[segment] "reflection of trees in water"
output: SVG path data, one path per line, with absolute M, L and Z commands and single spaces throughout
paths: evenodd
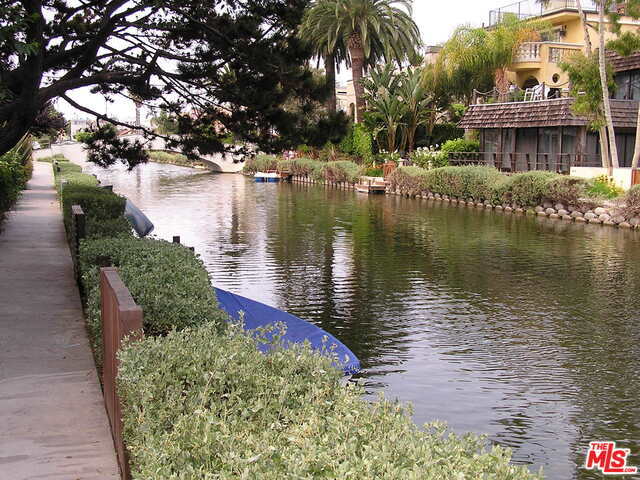
M 365 199 L 341 192 L 311 188 L 306 194 L 282 195 L 278 205 L 278 221 L 275 229 L 268 231 L 270 250 L 283 272 L 283 281 L 278 286 L 282 298 L 321 298 L 314 320 L 346 342 L 369 368 L 393 358 L 397 362 L 410 346 L 416 319 L 411 319 L 417 292 L 411 279 L 421 278 L 442 290 L 443 296 L 452 296 L 444 321 L 431 326 L 434 342 L 461 347 L 457 357 L 493 374 L 496 383 L 509 383 L 509 395 L 521 412 L 505 425 L 509 433 L 542 426 L 529 416 L 533 396 L 565 403 L 565 407 L 578 409 L 570 415 L 581 431 L 575 445 L 576 462 L 582 462 L 583 445 L 596 436 L 639 438 L 638 383 L 634 375 L 639 363 L 638 336 L 633 312 L 638 312 L 638 270 L 640 251 L 633 244 L 639 237 L 612 229 L 530 219 L 456 207 L 397 198 Z M 348 280 L 334 278 L 336 261 L 352 261 Z M 336 254 L 336 243 L 349 244 L 351 259 L 339 258 Z M 455 307 L 456 301 L 465 307 L 465 312 Z

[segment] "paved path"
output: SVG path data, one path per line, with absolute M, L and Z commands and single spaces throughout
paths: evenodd
M 118 467 L 98 380 L 84 325 L 80 300 L 72 272 L 72 264 L 64 233 L 62 219 L 55 193 L 50 164 L 35 162 L 33 178 L 15 208 L 1 226 L 0 239 L 0 480 L 41 479 L 62 480 L 119 479 Z

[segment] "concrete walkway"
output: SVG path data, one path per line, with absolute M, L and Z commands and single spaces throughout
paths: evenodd
M 118 466 L 99 384 L 85 329 L 80 300 L 73 276 L 70 254 L 66 243 L 62 219 L 55 192 L 50 164 L 34 162 L 34 176 L 14 210 L 0 226 L 0 354 L 0 479 L 49 479 L 54 480 L 119 479 Z

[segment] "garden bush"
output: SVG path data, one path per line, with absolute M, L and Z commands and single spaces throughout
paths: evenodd
M 149 160 L 153 162 L 166 164 L 170 164 L 187 167 L 193 167 L 196 165 L 201 165 L 201 162 L 192 161 L 186 156 L 182 154 L 172 152 L 160 151 L 148 151 L 149 156 Z
M 441 147 L 441 151 L 447 155 L 453 152 L 460 152 L 464 153 L 469 152 L 479 152 L 480 148 L 480 143 L 476 140 L 467 140 L 463 138 L 457 138 L 459 139 L 449 140 L 443 143 Z
M 27 182 L 31 176 L 32 169 L 30 161 L 23 165 L 21 156 L 16 150 L 0 156 L 0 215 L 11 207 L 19 197 L 20 193 L 25 187 Z
M 363 170 L 359 165 L 349 161 L 337 161 L 333 162 L 328 162 L 323 165 L 319 173 L 321 174 L 323 179 L 331 182 L 356 184 L 358 182 Z
M 449 161 L 447 153 L 436 150 L 436 147 L 420 147 L 412 152 L 410 156 L 411 162 L 416 166 L 427 169 L 438 168 L 448 166 Z
M 243 169 L 243 172 L 247 174 L 254 174 L 257 172 L 265 172 L 269 170 L 276 170 L 278 166 L 278 158 L 274 156 L 266 155 L 258 155 L 255 157 L 247 160 Z
M 48 163 L 59 162 L 69 162 L 69 160 L 62 154 L 54 154 L 54 155 L 37 159 L 38 162 Z
M 613 179 L 605 175 L 601 175 L 593 179 L 589 180 L 586 190 L 586 194 L 590 197 L 596 198 L 611 199 L 619 197 L 624 193 L 623 189 L 617 186 Z
M 631 188 L 627 193 L 624 198 L 625 204 L 624 212 L 629 218 L 634 217 L 640 217 L 640 185 L 636 185 Z
M 129 344 L 120 353 L 118 391 L 123 402 L 124 436 L 130 458 L 132 478 L 137 480 L 262 478 L 295 479 L 326 478 L 359 480 L 380 479 L 434 479 L 459 478 L 536 479 L 524 466 L 511 466 L 509 451 L 499 447 L 487 448 L 485 440 L 473 435 L 458 436 L 445 430 L 443 425 L 429 425 L 423 430 L 416 426 L 404 408 L 382 399 L 371 403 L 362 399 L 363 389 L 352 385 L 342 386 L 340 372 L 333 368 L 330 360 L 301 347 L 288 350 L 276 349 L 269 355 L 263 355 L 256 348 L 255 341 L 234 327 L 219 335 L 216 326 L 205 325 Z
M 555 204 L 559 202 L 566 206 L 573 205 L 577 206 L 580 202 L 580 198 L 586 194 L 587 181 L 585 179 L 563 175 L 557 175 L 548 180 L 544 196 L 545 199 L 550 201 Z
M 541 171 L 526 172 L 528 173 L 515 174 L 510 178 L 508 190 L 503 201 L 506 203 L 513 203 L 521 207 L 536 206 L 541 204 L 545 198 L 547 191 L 547 185 L 550 180 L 556 177 L 556 173 Z
M 79 261 L 83 289 L 86 294 L 88 328 L 98 364 L 100 365 L 102 337 L 100 314 L 99 270 L 103 266 L 114 266 L 136 302 L 144 311 L 144 335 L 164 335 L 173 330 L 215 321 L 220 329 L 227 317 L 218 307 L 217 299 L 202 261 L 184 246 L 159 240 L 120 237 L 113 238 L 89 239 L 81 242 Z
M 323 163 L 317 160 L 310 159 L 306 158 L 298 158 L 290 161 L 290 170 L 292 174 L 302 176 L 313 176 L 317 172 L 318 172 L 322 169 Z
M 438 193 L 461 198 L 472 198 L 477 201 L 490 200 L 493 196 L 494 186 L 497 181 L 502 178 L 502 174 L 494 168 L 481 166 L 465 166 L 461 167 L 446 167 L 430 170 L 427 179 L 427 188 L 434 193 Z
M 427 179 L 430 171 L 414 166 L 409 167 L 401 167 L 394 170 L 387 179 L 392 190 L 398 190 L 403 194 L 412 196 L 421 194 L 429 189 Z
M 87 235 L 96 235 L 99 230 L 97 226 L 103 221 L 118 219 L 123 217 L 126 202 L 125 198 L 105 189 L 96 186 L 74 182 L 64 184 L 61 192 L 63 216 L 68 232 L 71 224 L 71 209 L 72 205 L 80 205 L 87 219 Z

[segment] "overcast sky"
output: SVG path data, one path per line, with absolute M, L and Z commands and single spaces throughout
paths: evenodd
M 414 17 L 420 29 L 425 45 L 434 45 L 444 42 L 458 25 L 467 24 L 478 26 L 488 22 L 490 10 L 513 2 L 509 0 L 414 0 Z M 71 97 L 89 105 L 100 113 L 105 113 L 105 102 L 101 96 L 92 95 L 85 91 L 78 90 L 70 94 Z M 133 103 L 124 99 L 118 99 L 115 104 L 108 104 L 108 113 L 114 114 L 123 119 L 132 119 L 135 114 Z M 83 113 L 78 112 L 61 99 L 57 103 L 57 108 L 63 112 L 68 119 L 79 117 L 83 118 L 87 116 Z M 340 80 L 351 77 L 349 73 L 343 71 L 340 76 Z

